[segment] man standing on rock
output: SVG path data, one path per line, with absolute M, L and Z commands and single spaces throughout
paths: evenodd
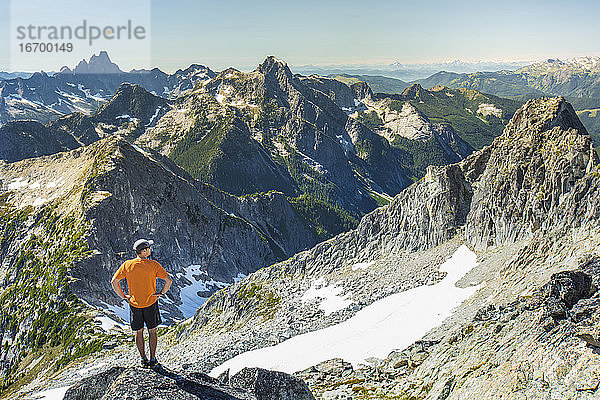
M 162 322 L 158 306 L 158 297 L 164 295 L 169 289 L 172 283 L 170 276 L 157 261 L 149 259 L 151 252 L 150 247 L 154 242 L 144 239 L 137 240 L 133 247 L 137 255 L 136 258 L 125 261 L 114 275 L 110 283 L 117 295 L 124 300 L 128 300 L 130 307 L 131 328 L 135 333 L 135 342 L 142 358 L 141 363 L 143 367 L 155 367 L 158 363 L 156 358 L 157 336 L 157 326 Z M 149 334 L 150 360 L 146 358 L 143 329 L 145 323 Z M 130 294 L 125 294 L 121 288 L 119 283 L 121 279 L 126 279 Z M 156 277 L 166 281 L 164 286 L 160 292 L 156 292 Z

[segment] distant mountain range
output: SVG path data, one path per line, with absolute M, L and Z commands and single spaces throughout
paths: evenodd
M 544 96 L 564 96 L 572 103 L 579 117 L 592 136 L 596 145 L 600 145 L 600 57 L 580 57 L 565 61 L 551 59 L 524 67 L 515 71 L 481 72 L 466 74 L 460 74 L 448 72 L 439 72 L 425 79 L 418 81 L 426 88 L 442 85 L 453 88 L 467 88 L 507 98 L 522 100 Z
M 492 93 L 506 97 L 526 99 L 543 95 L 558 95 L 566 97 L 587 98 L 600 98 L 600 57 L 580 57 L 565 61 L 551 59 L 524 67 L 514 71 L 480 72 L 465 74 L 442 71 L 419 81 L 425 87 L 430 87 L 441 85 L 452 87 L 466 87 L 488 93 Z
M 228 69 L 217 74 L 211 71 L 194 66 L 166 78 L 178 84 L 175 98 L 159 97 L 137 84 L 123 83 L 112 97 L 91 114 L 72 113 L 43 124 L 34 121 L 8 123 L 0 129 L 0 137 L 10 145 L 0 152 L 0 158 L 10 162 L 71 149 L 92 143 L 109 135 L 118 134 L 169 157 L 195 178 L 235 195 L 240 195 L 277 190 L 295 198 L 302 194 L 312 196 L 311 209 L 319 201 L 342 208 L 357 217 L 371 210 L 423 175 L 428 164 L 441 165 L 461 160 L 474 150 L 488 144 L 498 135 L 518 107 L 518 103 L 469 91 L 444 90 L 428 91 L 417 85 L 407 89 L 401 96 L 374 94 L 368 85 L 358 82 L 349 86 L 334 79 L 294 75 L 285 63 L 270 57 L 252 73 Z M 56 77 L 39 76 L 26 82 L 32 85 L 35 81 L 41 89 L 29 90 L 36 96 L 50 83 L 61 83 L 64 76 L 85 82 L 106 82 L 110 84 L 141 75 L 122 72 L 104 53 L 82 62 L 72 71 L 64 67 Z M 142 80 L 147 87 L 155 87 L 164 76 L 157 75 L 154 79 Z M 195 83 L 190 79 L 182 83 L 184 76 L 196 77 Z M 72 88 L 84 87 L 83 83 L 72 83 Z
M 34 74 L 33 73 L 23 72 L 1 72 L 0 70 L 0 80 L 12 79 L 17 78 L 21 78 L 26 79 L 30 77 Z
M 596 145 L 600 145 L 600 57 L 578 57 L 565 61 L 551 59 L 538 63 L 525 66 L 514 71 L 505 70 L 497 71 L 481 71 L 470 73 L 459 73 L 446 71 L 439 71 L 429 77 L 411 82 L 379 75 L 355 74 L 333 74 L 328 76 L 349 84 L 360 81 L 366 81 L 376 92 L 400 94 L 412 84 L 418 83 L 425 88 L 431 88 L 443 86 L 455 89 L 464 88 L 522 102 L 532 98 L 547 96 L 563 96 L 572 104 L 581 120 L 592 136 Z
M 323 65 L 325 66 L 311 65 L 293 66 L 292 70 L 296 73 L 307 75 L 315 74 L 325 76 L 333 74 L 366 75 L 376 75 L 395 78 L 410 81 L 425 78 L 440 71 L 451 71 L 457 73 L 469 73 L 481 71 L 515 70 L 532 63 L 528 61 L 506 62 L 483 61 L 475 62 L 467 62 L 456 60 L 451 62 L 412 64 L 404 64 L 399 62 L 395 62 L 390 64 L 372 65 Z
M 91 113 L 107 100 L 111 98 L 121 84 L 126 82 L 140 85 L 150 92 L 163 97 L 174 98 L 183 92 L 192 88 L 195 82 L 209 79 L 216 74 L 208 68 L 198 65 L 192 65 L 184 70 L 179 70 L 172 74 L 167 74 L 156 68 L 151 70 L 134 70 L 130 72 L 123 72 L 110 59 L 106 52 L 92 56 L 88 62 L 83 59 L 73 70 L 64 66 L 59 73 L 51 75 L 38 71 L 28 78 L 15 78 L 0 81 L 0 124 L 19 119 L 31 119 L 44 123 L 73 112 Z

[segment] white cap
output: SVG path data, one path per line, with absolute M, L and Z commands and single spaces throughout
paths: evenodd
M 144 239 L 140 239 L 136 241 L 133 246 L 134 251 L 140 251 L 145 248 L 149 248 L 150 246 L 154 244 L 155 243 L 151 240 Z

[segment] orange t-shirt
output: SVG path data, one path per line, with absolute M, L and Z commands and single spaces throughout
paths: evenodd
M 139 308 L 144 308 L 153 304 L 157 301 L 156 292 L 156 278 L 166 279 L 168 275 L 165 270 L 157 261 L 146 259 L 135 258 L 124 262 L 117 271 L 112 279 L 120 280 L 126 278 L 129 289 L 129 295 L 132 295 L 128 302 L 133 306 Z

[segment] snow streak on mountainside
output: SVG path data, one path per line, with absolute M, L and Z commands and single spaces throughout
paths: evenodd
M 472 269 L 476 263 L 476 255 L 465 246 L 460 246 L 450 259 L 440 266 L 440 271 L 448 274 L 439 282 L 430 286 L 422 286 L 389 296 L 375 302 L 358 312 L 351 318 L 341 323 L 327 328 L 296 336 L 277 345 L 244 353 L 218 366 L 211 371 L 212 376 L 217 377 L 227 369 L 231 375 L 246 367 L 258 367 L 292 373 L 334 358 L 341 358 L 357 366 L 372 357 L 385 358 L 392 350 L 406 347 L 423 336 L 442 321 L 450 316 L 453 310 L 478 289 L 478 287 L 460 288 L 455 286 L 459 279 Z

